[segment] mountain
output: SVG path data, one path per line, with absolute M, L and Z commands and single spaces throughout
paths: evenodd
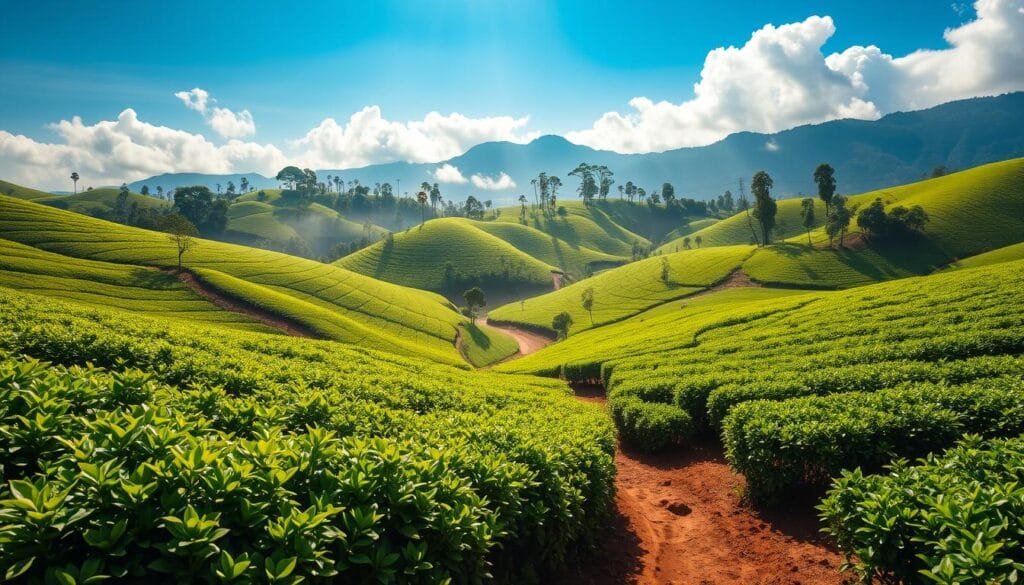
M 506 172 L 517 186 L 501 191 L 485 191 L 469 183 L 441 185 L 446 199 L 462 199 L 470 194 L 499 203 L 511 203 L 521 193 L 532 197 L 531 179 L 542 171 L 560 176 L 566 184 L 561 196 L 573 198 L 574 182 L 566 176 L 580 162 L 606 165 L 614 171 L 618 185 L 630 181 L 650 190 L 669 180 L 675 187 L 677 195 L 702 199 L 717 196 L 727 189 L 736 190 L 739 177 L 748 180 L 753 173 L 764 168 L 774 177 L 776 195 L 782 197 L 815 192 L 811 176 L 814 166 L 826 160 L 836 169 L 840 193 L 857 193 L 922 179 L 939 165 L 956 170 L 1024 155 L 1024 91 L 993 97 L 962 100 L 919 111 L 888 114 L 876 121 L 840 120 L 799 127 L 772 134 L 740 132 L 711 145 L 645 154 L 619 154 L 574 144 L 558 136 L 543 136 L 528 144 L 494 142 L 477 145 L 461 155 L 438 163 L 387 163 L 355 169 L 328 169 L 317 171 L 321 177 L 341 175 L 345 180 L 357 179 L 365 185 L 380 182 L 400 183 L 400 192 L 414 193 L 422 181 L 434 182 L 432 173 L 444 163 L 457 167 L 467 180 L 475 174 L 494 178 Z M 143 185 L 170 187 L 193 184 L 238 183 L 243 175 L 166 174 L 129 185 L 135 191 Z M 253 173 L 245 175 L 256 188 L 276 187 L 275 180 Z

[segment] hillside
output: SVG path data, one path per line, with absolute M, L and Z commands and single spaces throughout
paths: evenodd
M 566 210 L 566 216 L 542 212 L 528 205 L 525 221 L 520 219 L 521 208 L 518 206 L 501 209 L 496 221 L 523 224 L 534 228 L 563 241 L 572 246 L 584 247 L 611 255 L 629 258 L 633 255 L 634 245 L 649 246 L 652 242 L 615 222 L 601 205 L 586 206 L 581 202 L 573 200 L 562 200 L 557 204 Z M 644 212 L 638 211 L 634 218 L 648 216 Z
M 424 355 L 450 363 L 461 362 L 454 344 L 457 325 L 464 320 L 439 296 L 382 282 L 336 267 L 278 253 L 200 239 L 197 248 L 184 256 L 184 265 L 211 286 L 230 296 L 243 298 L 262 309 L 294 320 L 328 338 L 413 355 Z M 169 267 L 175 264 L 175 249 L 165 234 L 120 225 L 0 195 L 0 228 L 6 239 L 71 257 L 146 266 Z
M 518 187 L 486 195 L 497 203 L 513 204 L 520 193 L 530 195 L 530 180 L 543 171 L 564 178 L 582 161 L 610 167 L 618 185 L 628 180 L 648 189 L 668 181 L 675 185 L 677 195 L 702 199 L 716 197 L 728 189 L 736 191 L 738 177 L 748 178 L 759 169 L 770 170 L 780 195 L 815 192 L 810 172 L 822 161 L 829 161 L 836 169 L 844 192 L 862 192 L 914 181 L 929 175 L 937 165 L 961 169 L 1024 155 L 1024 92 L 991 97 L 961 100 L 918 111 L 888 114 L 877 120 L 839 120 L 803 126 L 771 134 L 740 132 L 713 144 L 658 153 L 624 155 L 573 144 L 558 136 L 543 136 L 528 144 L 493 142 L 481 144 L 456 157 L 430 164 L 396 162 L 351 169 L 320 169 L 317 174 L 339 176 L 368 185 L 399 180 L 403 186 L 417 185 L 443 164 L 455 165 L 466 178 L 476 174 L 493 177 L 506 172 Z M 198 184 L 226 184 L 227 176 L 171 174 L 132 183 L 131 188 L 137 191 L 142 185 L 171 187 Z M 481 196 L 481 191 L 470 183 L 442 185 L 447 199 L 463 199 L 469 195 Z M 245 175 L 261 188 L 277 186 L 269 179 L 251 174 Z M 232 175 L 236 184 L 243 175 Z
M 527 293 L 552 287 L 552 271 L 557 268 L 528 255 L 502 239 L 477 226 L 478 222 L 460 218 L 440 218 L 412 228 L 339 260 L 336 265 L 377 279 L 422 289 L 437 291 L 456 297 L 466 288 L 478 285 L 491 292 L 503 291 L 510 295 Z
M 284 246 L 297 237 L 307 244 L 314 257 L 323 257 L 338 243 L 347 244 L 365 239 L 375 241 L 384 235 L 385 230 L 373 224 L 368 229 L 361 223 L 350 221 L 334 210 L 316 202 L 303 209 L 294 202 L 282 197 L 280 189 L 268 189 L 239 196 L 229 207 L 226 239 L 240 243 L 267 244 L 277 247 Z
M 693 294 L 724 280 L 754 252 L 753 246 L 732 246 L 685 251 L 658 257 L 652 257 L 604 272 L 556 291 L 519 302 L 513 302 L 493 310 L 488 315 L 488 320 L 528 326 L 532 328 L 551 331 L 553 317 L 562 312 L 568 312 L 574 321 L 570 334 L 623 319 L 642 312 L 657 305 Z M 581 302 L 583 291 L 593 290 L 592 313 L 585 310 Z M 668 265 L 667 278 L 662 279 L 664 262 Z

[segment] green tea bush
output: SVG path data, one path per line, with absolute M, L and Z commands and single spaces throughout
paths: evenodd
M 883 475 L 865 475 L 860 469 L 844 472 L 835 482 L 819 509 L 830 533 L 848 557 L 847 567 L 855 570 L 866 581 L 955 584 L 962 583 L 1018 583 L 1024 571 L 1024 456 L 1024 439 L 989 440 L 972 435 L 942 455 L 931 455 L 914 465 L 899 460 Z
M 859 392 L 776 401 L 749 401 L 736 406 L 725 419 L 722 433 L 728 462 L 746 476 L 749 492 L 754 499 L 763 501 L 776 499 L 784 490 L 797 486 L 823 487 L 843 470 L 858 467 L 876 470 L 895 457 L 916 457 L 951 446 L 963 433 L 978 433 L 989 437 L 1010 436 L 1024 432 L 1024 382 L 1019 378 L 997 378 L 956 386 L 918 384 L 870 393 Z
M 576 402 L 562 383 L 530 377 L 475 372 L 330 342 L 210 330 L 65 304 L 0 289 L 0 357 L 24 355 L 70 367 L 66 370 L 6 363 L 0 370 L 0 465 L 9 484 L 0 494 L 0 552 L 5 567 L 24 568 L 23 579 L 42 582 L 51 568 L 82 582 L 91 573 L 130 578 L 187 571 L 199 582 L 240 570 L 240 582 L 294 582 L 333 576 L 345 582 L 473 582 L 481 580 L 521 581 L 562 562 L 603 524 L 612 498 L 614 434 L 601 409 Z M 89 493 L 83 465 L 114 482 Z M 107 529 L 119 533 L 113 541 L 90 539 Z M 29 510 L 25 499 L 61 510 Z

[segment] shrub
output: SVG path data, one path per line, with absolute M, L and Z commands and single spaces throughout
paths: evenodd
M 844 472 L 834 483 L 819 509 L 830 533 L 848 557 L 846 568 L 853 569 L 866 581 L 938 583 L 1014 583 L 1024 571 L 1024 444 L 1024 439 L 990 440 L 972 435 L 942 455 L 930 455 L 914 466 L 899 460 L 884 475 L 865 475 L 860 469 Z
M 658 451 L 681 445 L 692 436 L 694 430 L 691 418 L 682 410 L 672 405 L 653 402 L 645 402 L 634 396 L 628 396 L 608 401 L 612 416 L 619 430 L 621 439 L 630 445 L 646 451 Z

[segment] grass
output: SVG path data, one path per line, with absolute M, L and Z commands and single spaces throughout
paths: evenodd
M 330 330 L 332 339 L 454 363 L 462 362 L 454 345 L 457 325 L 465 320 L 440 296 L 379 281 L 333 266 L 274 252 L 200 239 L 196 248 L 185 255 L 184 265 L 194 271 L 207 270 L 238 280 L 220 279 L 245 293 L 244 299 L 256 305 L 271 309 L 291 300 L 280 295 L 297 300 L 294 318 L 308 328 L 320 331 Z M 165 234 L 120 225 L 0 195 L 0 229 L 7 239 L 71 257 L 145 266 L 168 267 L 176 264 L 175 249 Z
M 31 200 L 36 202 L 79 213 L 99 217 L 110 216 L 115 212 L 117 200 L 120 192 L 118 188 L 112 188 L 108 187 L 79 192 L 73 195 L 52 195 L 47 198 L 36 198 Z M 153 197 L 130 192 L 127 201 L 129 206 L 136 205 L 141 209 L 153 209 L 170 207 L 170 203 L 164 200 Z
M 535 228 L 507 222 L 486 221 L 484 222 L 474 222 L 474 226 L 507 242 L 519 250 L 544 263 L 557 267 L 574 278 L 582 277 L 595 267 L 604 267 L 622 264 L 628 261 L 629 257 L 611 255 L 582 246 L 570 244 Z
M 953 268 L 971 268 L 1019 260 L 1024 259 L 1024 242 L 1011 245 L 963 259 L 952 265 Z
M 748 218 L 746 213 L 741 212 L 700 228 L 688 234 L 684 234 L 659 246 L 657 250 L 663 252 L 672 252 L 684 249 L 683 237 L 689 237 L 692 242 L 697 236 L 702 237 L 702 247 L 752 244 L 754 240 L 750 225 L 754 225 L 754 230 L 758 230 L 757 222 L 752 217 Z M 781 239 L 804 234 L 801 217 L 801 199 L 778 199 L 777 226 L 774 238 Z M 823 225 L 825 214 L 824 203 L 816 198 L 815 210 L 818 226 Z
M 513 338 L 483 323 L 478 322 L 460 325 L 461 339 L 462 344 L 460 348 L 469 363 L 476 367 L 484 367 L 498 362 L 514 355 L 519 351 L 518 342 Z
M 564 310 L 572 316 L 574 324 L 570 330 L 571 334 L 629 317 L 662 303 L 695 293 L 722 280 L 741 265 L 754 249 L 749 246 L 733 246 L 682 251 L 678 253 L 652 257 L 601 273 L 548 294 L 505 305 L 490 312 L 488 317 L 496 321 L 509 322 L 550 329 L 553 317 Z M 593 318 L 582 306 L 581 301 L 582 292 L 588 289 L 594 290 Z M 662 281 L 662 259 L 669 262 L 669 279 Z
M 6 181 L 0 180 L 0 194 L 2 194 L 21 199 L 28 200 L 45 199 L 54 197 L 55 195 L 51 193 L 25 187 L 12 183 Z
M 188 288 L 176 277 L 151 268 L 79 259 L 48 252 L 6 240 L 0 239 L 0 286 L 86 305 L 124 310 L 145 315 L 158 316 L 191 322 L 217 325 L 248 331 L 271 332 L 275 331 L 242 315 L 220 309 Z
M 499 290 L 535 290 L 552 287 L 551 271 L 556 267 L 540 261 L 515 247 L 506 241 L 479 228 L 475 222 L 461 218 L 436 219 L 395 234 L 392 241 L 385 240 L 339 260 L 336 265 L 370 277 L 407 286 L 458 295 L 466 287 L 478 284 L 487 292 Z M 446 278 L 446 267 L 448 262 L 458 274 L 452 279 Z

